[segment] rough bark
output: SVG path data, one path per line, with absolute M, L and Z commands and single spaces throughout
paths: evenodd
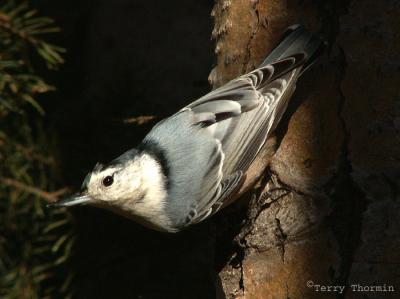
M 399 250 L 400 231 L 399 214 L 400 104 L 397 84 L 400 80 L 399 69 L 399 5 L 394 1 L 347 1 L 217 0 L 212 13 L 215 23 L 212 36 L 215 41 L 216 66 L 210 73 L 209 80 L 215 88 L 237 76 L 253 69 L 273 47 L 286 27 L 294 23 L 302 23 L 313 31 L 319 31 L 330 44 L 321 62 L 300 79 L 295 95 L 274 137 L 270 139 L 255 170 L 263 174 L 256 188 L 245 196 L 249 204 L 245 225 L 226 225 L 241 213 L 231 207 L 232 216 L 227 215 L 218 227 L 220 236 L 227 234 L 235 237 L 237 245 L 228 250 L 225 242 L 217 244 L 220 270 L 219 275 L 223 292 L 218 295 L 223 298 L 398 298 L 400 289 Z M 396 292 L 353 292 L 350 286 L 357 283 L 364 285 L 393 285 Z M 325 285 L 346 285 L 345 293 L 316 291 L 309 283 Z

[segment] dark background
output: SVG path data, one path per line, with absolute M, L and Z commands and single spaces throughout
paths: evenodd
M 47 95 L 42 103 L 47 114 L 46 123 L 59 137 L 59 160 L 63 162 L 59 169 L 61 180 L 74 189 L 78 189 L 86 173 L 90 171 L 96 162 L 106 162 L 116 157 L 137 144 L 157 121 L 175 112 L 193 100 L 210 90 L 207 78 L 212 66 L 212 44 L 210 37 L 212 26 L 211 12 L 213 0 L 175 1 L 134 1 L 128 0 L 106 1 L 44 1 L 40 2 L 41 13 L 53 17 L 62 30 L 53 41 L 67 49 L 66 62 L 59 72 L 49 73 L 48 80 L 57 87 L 57 91 Z M 214 250 L 213 237 L 215 233 L 214 227 L 210 221 L 178 235 L 168 235 L 150 231 L 133 222 L 94 208 L 78 207 L 71 212 L 75 215 L 75 226 L 78 234 L 74 257 L 67 269 L 75 273 L 73 284 L 78 298 L 211 298 L 215 295 Z M 124 119 L 143 115 L 154 115 L 158 118 L 144 125 L 124 124 Z

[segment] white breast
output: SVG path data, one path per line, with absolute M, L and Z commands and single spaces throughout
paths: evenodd
M 122 204 L 123 209 L 148 222 L 163 229 L 171 226 L 171 222 L 168 218 L 165 212 L 165 202 L 167 198 L 167 193 L 165 185 L 165 179 L 163 175 L 161 166 L 151 155 L 143 154 L 138 161 L 141 172 L 141 192 L 144 196 L 135 201 L 127 201 Z

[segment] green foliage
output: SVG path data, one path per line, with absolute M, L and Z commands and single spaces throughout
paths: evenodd
M 32 50 L 36 52 L 43 60 L 49 68 L 53 69 L 63 62 L 61 55 L 62 49 L 46 42 L 40 38 L 41 34 L 58 31 L 57 27 L 52 26 L 53 21 L 51 19 L 42 17 L 36 17 L 37 11 L 33 10 L 29 10 L 26 3 L 16 5 L 15 1 L 9 0 L 0 7 L 0 89 L 1 93 L 0 104 L 0 116 L 7 110 L 18 112 L 22 112 L 24 102 L 31 103 L 39 112 L 43 113 L 43 111 L 33 96 L 54 89 L 47 84 L 38 76 L 34 74 L 31 62 L 32 58 Z
M 38 17 L 36 10 L 30 10 L 25 2 L 21 4 L 14 0 L 5 0 L 0 5 L 0 298 L 68 298 L 70 294 L 71 273 L 63 273 L 63 265 L 69 262 L 74 241 L 70 216 L 61 210 L 51 211 L 44 208 L 44 200 L 54 200 L 63 193 L 66 189 L 55 190 L 56 166 L 54 155 L 55 150 L 54 138 L 49 130 L 44 128 L 43 121 L 40 116 L 44 112 L 37 99 L 38 95 L 54 89 L 35 73 L 33 61 L 42 61 L 49 69 L 56 69 L 63 61 L 61 54 L 63 50 L 43 40 L 41 35 L 58 31 L 50 18 Z

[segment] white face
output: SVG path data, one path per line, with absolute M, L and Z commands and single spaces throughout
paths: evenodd
M 134 200 L 140 197 L 142 192 L 141 187 L 142 174 L 141 173 L 140 165 L 137 160 L 131 162 L 122 166 L 113 165 L 103 169 L 97 165 L 85 180 L 84 185 L 86 185 L 86 191 L 89 196 L 97 201 L 112 202 L 119 201 Z
M 135 151 L 128 151 L 105 167 L 99 164 L 97 164 L 92 172 L 88 174 L 83 183 L 80 193 L 70 198 L 57 202 L 55 206 L 62 206 L 66 207 L 81 204 L 90 204 L 99 207 L 106 208 L 143 223 L 159 230 L 164 230 L 172 225 L 171 221 L 165 211 L 165 206 L 167 197 L 166 180 L 162 172 L 159 162 L 149 155 L 144 154 L 140 155 L 135 155 Z

